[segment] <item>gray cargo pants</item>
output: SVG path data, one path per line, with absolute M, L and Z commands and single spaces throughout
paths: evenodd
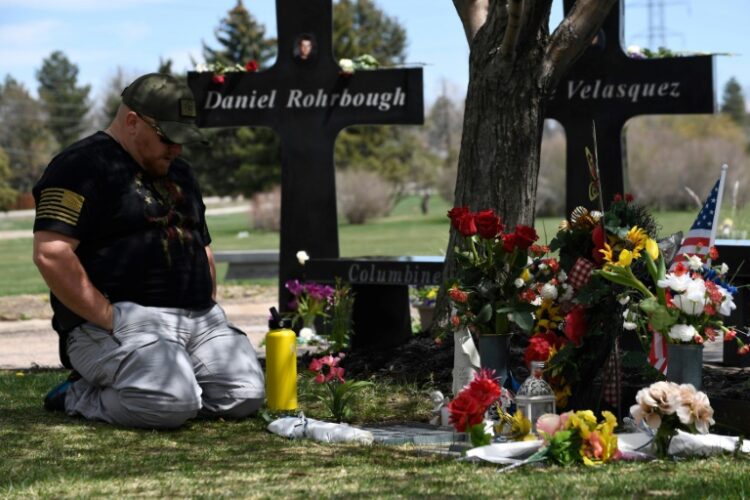
M 72 384 L 66 395 L 65 407 L 68 414 L 130 427 L 155 428 L 175 428 L 197 415 L 242 418 L 258 410 L 264 401 L 264 378 L 254 350 L 247 337 L 229 323 L 223 310 L 217 305 L 203 311 L 169 308 L 145 307 L 132 302 L 113 303 L 114 327 L 112 334 L 90 323 L 85 323 L 71 331 L 68 338 L 67 349 L 72 365 L 83 378 Z

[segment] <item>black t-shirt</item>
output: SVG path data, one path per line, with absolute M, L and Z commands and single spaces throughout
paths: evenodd
M 177 158 L 171 165 L 166 177 L 152 177 L 138 165 L 119 143 L 103 132 L 99 132 L 72 145 L 54 158 L 33 190 L 37 206 L 34 231 L 42 230 L 58 232 L 81 241 L 76 253 L 94 286 L 108 297 L 111 302 L 132 301 L 146 306 L 192 308 L 205 308 L 211 305 L 212 280 L 205 248 L 211 241 L 205 222 L 205 208 L 198 185 L 187 163 Z M 84 321 L 64 307 L 53 295 L 52 300 L 56 326 L 61 330 L 68 330 Z

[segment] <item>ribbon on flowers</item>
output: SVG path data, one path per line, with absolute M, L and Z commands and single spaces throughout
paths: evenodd
M 582 257 L 579 257 L 568 274 L 568 282 L 577 290 L 581 288 L 587 284 L 595 267 L 594 263 Z

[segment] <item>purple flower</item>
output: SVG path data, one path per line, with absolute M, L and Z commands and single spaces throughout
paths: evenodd
M 298 303 L 296 299 L 291 301 L 288 304 L 288 308 L 293 311 L 296 311 L 298 308 Z
M 290 293 L 296 297 L 297 297 L 305 290 L 303 285 L 298 281 L 300 280 L 288 280 L 285 284 L 285 286 Z

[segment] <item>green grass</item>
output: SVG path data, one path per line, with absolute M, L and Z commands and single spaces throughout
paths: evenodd
M 397 205 L 390 216 L 374 220 L 364 225 L 341 224 L 339 228 L 340 252 L 342 256 L 411 255 L 444 255 L 448 241 L 448 220 L 445 215 L 449 207 L 445 201 L 437 197 L 431 198 L 429 215 L 420 214 L 418 197 L 409 197 Z M 44 293 L 48 290 L 31 261 L 32 243 L 30 239 L 0 240 L 0 290 L 0 296 L 10 295 Z M 247 214 L 242 213 L 207 217 L 213 240 L 212 246 L 215 251 L 228 250 L 244 250 L 275 249 L 279 248 L 279 234 L 265 231 L 251 231 L 246 238 L 237 237 L 240 232 L 249 231 Z M 666 235 L 679 230 L 687 231 L 695 218 L 696 212 L 666 212 L 655 214 L 662 227 L 661 235 Z M 561 219 L 557 217 L 538 218 L 536 225 L 542 241 L 552 239 Z M 13 223 L 13 229 L 31 229 L 32 219 L 12 220 L 5 219 L 1 223 Z M 220 264 L 218 268 L 219 280 L 222 284 L 227 264 Z M 275 280 L 259 280 L 258 283 L 273 284 Z M 750 219 L 750 205 L 745 211 Z
M 388 446 L 328 445 L 306 441 L 291 441 L 266 432 L 265 422 L 258 417 L 241 421 L 195 421 L 180 430 L 167 432 L 128 430 L 43 411 L 40 402 L 46 390 L 63 376 L 60 372 L 25 373 L 23 377 L 7 371 L 0 375 L 0 498 L 54 497 L 59 498 L 104 497 L 210 498 L 219 497 L 295 498 L 340 497 L 582 498 L 593 497 L 746 498 L 750 491 L 750 460 L 746 457 L 719 456 L 712 459 L 615 464 L 599 468 L 525 467 L 499 475 L 494 465 L 469 463 L 422 453 L 410 446 Z M 367 422 L 426 419 L 427 404 L 413 404 L 415 400 L 426 401 L 425 388 L 377 383 L 357 413 Z M 313 418 L 325 418 L 315 408 L 303 403 L 302 408 Z

